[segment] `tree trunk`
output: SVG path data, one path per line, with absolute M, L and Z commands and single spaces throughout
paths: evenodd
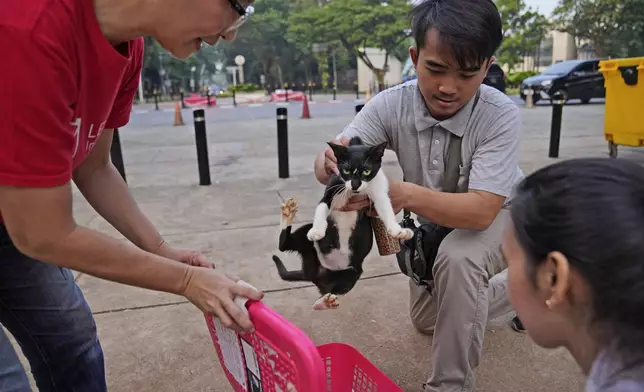
M 384 84 L 384 78 L 385 74 L 384 70 L 379 69 L 375 69 L 373 70 L 376 75 L 378 86 L 378 92 L 382 91 L 385 89 Z

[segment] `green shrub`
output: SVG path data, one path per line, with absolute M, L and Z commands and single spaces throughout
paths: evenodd
M 240 84 L 231 86 L 226 90 L 232 93 L 232 91 L 241 92 L 252 92 L 260 90 L 260 88 L 258 85 L 251 83 L 247 83 L 243 84 Z
M 521 71 L 519 72 L 513 72 L 508 74 L 507 77 L 507 85 L 511 87 L 517 87 L 527 78 L 539 74 L 539 72 L 533 71 Z

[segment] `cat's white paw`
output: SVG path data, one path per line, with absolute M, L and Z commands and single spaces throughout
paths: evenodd
M 325 237 L 326 227 L 317 227 L 313 226 L 308 232 L 307 234 L 307 238 L 311 241 L 317 241 Z
M 337 296 L 333 294 L 329 293 L 318 299 L 314 304 L 313 309 L 316 310 L 322 310 L 335 309 L 339 307 L 339 301 Z
M 288 198 L 281 206 L 281 216 L 282 220 L 287 226 L 292 224 L 296 214 L 297 210 L 297 204 L 294 198 Z
M 396 225 L 395 227 L 388 230 L 389 235 L 390 235 L 394 238 L 400 240 L 408 240 L 412 238 L 414 234 L 412 230 L 407 228 L 403 228 L 399 225 Z

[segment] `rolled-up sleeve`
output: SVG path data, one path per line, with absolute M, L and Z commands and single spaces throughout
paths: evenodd
M 469 183 L 469 189 L 485 191 L 509 198 L 516 182 L 519 165 L 519 151 L 522 128 L 522 122 L 519 108 L 513 104 L 503 105 L 503 109 L 498 115 L 491 119 L 482 135 L 482 139 L 473 154 L 472 159 Z

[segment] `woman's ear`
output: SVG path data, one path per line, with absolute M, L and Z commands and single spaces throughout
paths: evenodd
M 570 276 L 569 263 L 567 257 L 560 252 L 556 251 L 549 253 L 544 263 L 537 267 L 537 285 L 540 293 L 542 293 L 547 307 L 552 310 L 559 308 L 566 305 L 567 295 L 570 289 Z

